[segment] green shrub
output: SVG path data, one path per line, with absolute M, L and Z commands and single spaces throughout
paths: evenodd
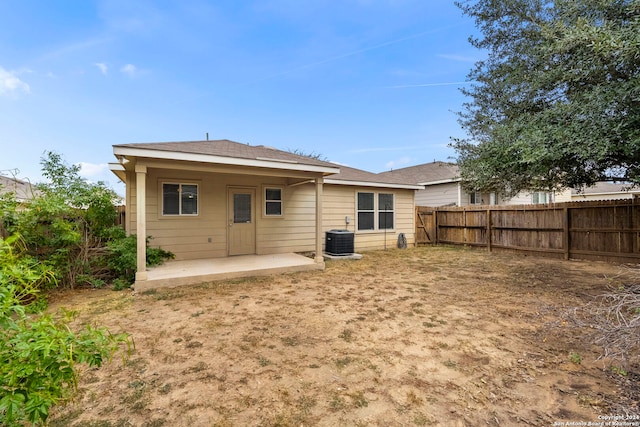
M 119 291 L 130 288 L 132 284 L 132 282 L 126 280 L 121 278 L 115 278 L 113 282 L 113 290 L 115 291 Z
M 137 238 L 135 235 L 125 236 L 125 232 L 121 228 L 121 235 L 117 235 L 110 241 L 107 244 L 109 252 L 107 263 L 110 269 L 114 272 L 118 279 L 126 281 L 129 285 L 133 283 L 135 279 L 135 274 L 137 267 Z M 146 262 L 147 266 L 153 266 L 158 265 L 168 259 L 173 259 L 175 254 L 160 248 L 149 247 L 149 241 L 152 237 L 146 237 Z M 123 286 L 120 282 L 117 286 Z M 115 233 L 120 234 L 120 232 Z
M 130 350 L 132 343 L 126 334 L 113 335 L 105 328 L 86 327 L 76 334 L 68 327 L 75 314 L 65 311 L 62 317 L 56 318 L 50 315 L 29 315 L 25 306 L 37 300 L 42 284 L 54 280 L 54 275 L 46 265 L 35 263 L 19 249 L 20 238 L 14 236 L 5 240 L 0 239 L 0 391 L 0 426 L 18 426 L 27 421 L 37 425 L 46 423 L 51 406 L 70 400 L 77 390 L 78 374 L 77 363 L 99 366 L 106 361 L 125 343 Z
M 26 248 L 24 241 L 20 235 L 16 234 L 4 239 L 0 238 L 0 286 L 6 287 L 13 286 L 15 297 L 25 305 L 36 299 L 36 296 L 39 291 L 48 289 L 55 285 L 56 281 L 56 277 L 49 264 L 45 262 L 40 262 L 26 253 Z
M 43 175 L 49 182 L 37 185 L 37 190 L 29 202 L 19 203 L 13 194 L 0 195 L 0 232 L 22 235 L 24 249 L 30 256 L 29 260 L 46 264 L 58 280 L 49 284 L 72 288 L 79 286 L 102 287 L 116 279 L 122 280 L 113 284 L 118 288 L 128 287 L 135 280 L 136 262 L 136 236 L 127 236 L 123 228 L 116 225 L 117 212 L 115 206 L 120 198 L 102 183 L 90 183 L 79 175 L 80 168 L 76 165 L 68 166 L 59 154 L 48 152 L 41 160 Z M 147 239 L 147 265 L 152 266 L 174 257 L 172 253 L 159 248 L 149 248 Z
M 42 173 L 48 182 L 37 185 L 32 198 L 27 202 L 19 204 L 9 196 L 0 201 L 0 217 L 2 225 L 8 234 L 19 233 L 23 238 L 30 255 L 41 261 L 46 261 L 55 272 L 61 285 L 72 288 L 80 284 L 88 284 L 93 286 L 100 281 L 111 280 L 111 273 L 105 267 L 104 243 L 109 238 L 110 230 L 114 227 L 117 216 L 115 205 L 120 199 L 114 191 L 106 187 L 104 183 L 90 183 L 79 175 L 80 168 L 76 165 L 66 165 L 59 154 L 49 152 L 41 159 Z

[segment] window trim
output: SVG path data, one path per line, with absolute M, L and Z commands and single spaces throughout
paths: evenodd
M 545 204 L 552 203 L 551 200 L 551 195 L 549 192 L 541 191 L 536 191 L 531 193 L 531 203 L 534 204 Z M 545 200 L 542 203 L 540 200 L 540 196 L 543 195 Z
M 477 191 L 475 191 L 469 193 L 469 205 L 481 205 L 482 203 L 482 196 L 481 192 Z
M 158 190 L 159 206 L 158 217 L 167 219 L 172 218 L 176 218 L 199 217 L 201 206 L 200 200 L 201 194 L 201 182 L 188 180 L 166 179 L 159 180 Z M 178 209 L 179 213 L 175 214 L 164 214 L 164 207 L 165 202 L 164 193 L 164 184 L 171 185 L 178 185 L 179 187 Z M 196 213 L 192 214 L 188 214 L 182 213 L 182 187 L 187 185 L 190 186 L 196 186 Z
M 376 215 L 377 212 L 376 207 L 377 202 L 376 192 L 364 191 L 356 191 L 356 213 L 355 217 L 356 221 L 355 227 L 357 232 L 373 232 L 377 230 L 376 223 L 377 222 Z M 373 205 L 372 209 L 360 209 L 359 204 L 360 194 L 371 194 L 373 199 Z M 359 222 L 360 213 L 368 213 L 372 214 L 373 218 L 372 223 L 373 228 L 360 229 L 360 220 Z
M 284 187 L 280 185 L 263 185 L 262 192 L 262 216 L 265 218 L 284 218 Z M 267 202 L 280 202 L 280 214 L 267 214 Z M 267 190 L 280 190 L 280 200 L 267 200 Z
M 366 191 L 356 190 L 355 195 L 355 223 L 354 227 L 356 233 L 372 233 L 391 232 L 395 232 L 396 228 L 396 195 L 394 192 L 378 191 Z M 359 212 L 369 212 L 373 213 L 373 229 L 360 229 L 359 218 Z M 373 194 L 373 210 L 363 209 L 364 210 L 359 209 L 358 202 L 359 194 Z M 380 214 L 385 212 L 391 212 L 393 215 L 393 227 L 389 228 L 380 228 L 379 222 Z M 379 202 L 379 198 L 381 194 L 387 194 L 392 196 L 393 206 L 391 210 L 380 209 Z

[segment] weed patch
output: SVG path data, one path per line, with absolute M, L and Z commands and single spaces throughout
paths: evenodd
M 341 338 L 346 342 L 352 342 L 355 340 L 354 333 L 351 329 L 345 329 L 339 334 L 339 338 Z
M 342 369 L 346 367 L 347 365 L 351 364 L 354 360 L 354 359 L 348 356 L 345 357 L 336 359 L 335 363 L 338 368 L 338 369 Z

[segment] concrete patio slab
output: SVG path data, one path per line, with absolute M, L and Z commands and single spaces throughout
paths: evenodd
M 222 258 L 178 261 L 170 261 L 147 270 L 147 280 L 135 282 L 134 289 L 139 292 L 160 287 L 172 287 L 245 277 L 252 277 L 313 270 L 323 270 L 325 266 L 324 262 L 318 263 L 312 259 L 295 253 L 288 253 L 284 254 L 260 255 L 245 255 Z

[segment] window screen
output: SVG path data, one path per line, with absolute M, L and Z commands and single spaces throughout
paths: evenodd
M 163 215 L 179 215 L 180 211 L 179 210 L 180 201 L 179 194 L 179 184 L 163 184 Z
M 198 215 L 198 184 L 186 184 L 164 183 L 162 185 L 162 211 L 163 215 Z
M 374 230 L 375 226 L 374 193 L 358 193 L 357 198 L 357 210 L 358 230 Z
M 270 216 L 282 216 L 282 189 L 278 188 L 265 188 L 265 215 Z
M 469 194 L 469 203 L 472 204 L 481 204 L 482 202 L 481 197 L 481 193 L 477 192 L 474 192 Z
M 197 185 L 185 185 L 187 184 L 181 186 L 181 203 L 182 201 L 181 209 L 181 214 L 186 215 L 196 215 L 198 212 L 198 189 Z
M 394 199 L 393 194 L 380 193 L 378 196 L 378 212 L 378 229 L 394 229 Z
M 549 202 L 547 193 L 543 192 L 535 192 L 533 193 L 532 202 L 535 204 L 542 204 L 547 203 Z

